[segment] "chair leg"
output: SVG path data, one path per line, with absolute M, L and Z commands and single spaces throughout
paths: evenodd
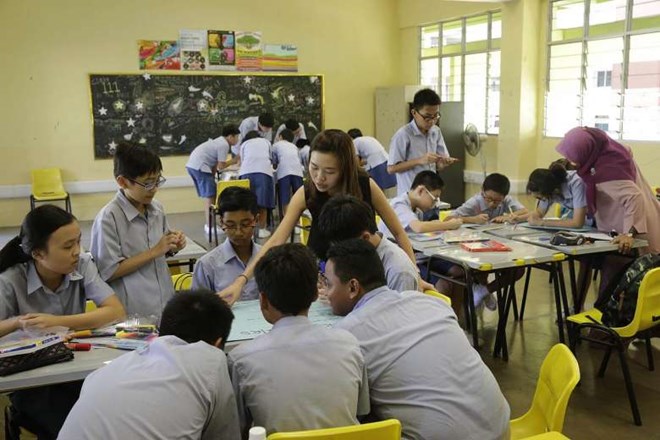
M 612 351 L 613 347 L 612 346 L 608 346 L 607 350 L 602 360 L 601 364 L 597 373 L 597 377 L 598 377 L 602 378 L 604 375 L 606 371 Z
M 35 208 L 35 200 L 33 196 L 31 194 L 30 199 L 30 210 L 34 210 Z
M 211 228 L 213 212 L 213 208 L 211 207 L 209 207 L 207 215 L 208 235 L 208 242 L 211 243 L 212 239 L 212 233 Z
M 618 349 L 622 371 L 623 372 L 624 380 L 631 407 L 632 412 L 635 425 L 640 426 L 642 425 L 641 417 L 639 411 L 634 391 L 630 373 L 623 345 L 619 340 L 619 345 Z
M 70 195 L 67 195 L 66 199 L 65 200 L 65 205 L 67 212 L 72 213 L 72 209 L 71 204 Z
M 519 318 L 522 322 L 524 315 L 525 307 L 526 303 L 530 280 L 531 276 L 531 272 L 532 268 L 528 267 L 526 271 L 526 275 L 524 284 L 524 288 L 523 295 L 521 303 Z
M 649 371 L 654 371 L 654 362 L 652 349 L 651 342 L 650 334 L 647 330 L 645 337 L 646 352 L 647 356 L 648 366 Z

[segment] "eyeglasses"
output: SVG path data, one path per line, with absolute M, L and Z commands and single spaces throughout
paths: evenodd
M 423 114 L 416 110 L 415 111 L 416 113 L 426 121 L 435 121 L 440 119 L 441 117 L 441 113 L 437 113 L 434 115 L 427 115 Z
M 502 198 L 493 198 L 489 196 L 482 192 L 482 196 L 487 203 L 498 204 L 498 205 L 504 201 L 504 199 Z
M 158 180 L 151 182 L 143 183 L 138 181 L 134 179 L 127 178 L 128 180 L 137 185 L 143 188 L 147 191 L 152 191 L 160 187 L 166 182 L 166 178 L 160 176 L 159 175 Z
M 249 223 L 245 222 L 246 223 L 241 223 L 237 225 L 235 224 L 230 224 L 228 225 L 224 223 L 222 223 L 221 227 L 223 231 L 233 233 L 239 230 L 243 231 L 247 231 L 252 228 L 256 227 L 256 220 L 254 220 Z

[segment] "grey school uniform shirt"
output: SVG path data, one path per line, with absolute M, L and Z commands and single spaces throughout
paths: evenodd
M 70 412 L 59 434 L 59 439 L 103 439 L 107 440 L 142 439 L 217 439 L 240 440 L 238 416 L 224 352 L 202 341 L 190 344 L 174 336 L 164 336 L 157 339 L 144 349 L 127 353 L 89 375 L 84 382 L 79 399 Z
M 260 336 L 233 349 L 228 355 L 232 381 L 239 411 L 242 429 L 252 424 L 265 427 L 268 433 L 325 428 L 358 424 L 356 416 L 369 414 L 369 398 L 364 360 L 356 339 L 346 331 L 315 325 L 305 316 L 288 316 L 277 321 L 269 333 Z
M 144 214 L 140 214 L 120 189 L 115 196 L 97 215 L 92 226 L 91 241 L 91 251 L 103 279 L 107 281 L 117 269 L 121 261 L 139 254 L 155 246 L 164 234 L 168 232 L 169 228 L 162 205 L 154 199 L 148 206 Z M 109 282 L 125 308 L 127 315 L 154 316 L 159 317 L 166 303 L 175 293 L 165 256 L 161 256 L 145 264 L 133 272 L 122 277 Z
M 28 313 L 46 313 L 56 315 L 71 315 L 85 312 L 85 304 L 87 299 L 92 300 L 98 307 L 109 297 L 113 295 L 113 291 L 101 278 L 89 254 L 81 253 L 76 270 L 65 276 L 62 283 L 54 292 L 43 284 L 38 274 L 33 261 L 14 265 L 0 275 L 0 320 Z
M 417 268 L 412 262 L 408 256 L 399 246 L 385 238 L 379 233 L 381 240 L 376 250 L 383 264 L 387 282 L 387 286 L 393 290 L 399 291 L 418 290 L 418 273 Z
M 436 298 L 415 292 L 396 292 L 383 286 L 365 294 L 350 313 L 334 326 L 349 331 L 358 339 L 366 362 L 370 393 L 372 415 L 379 420 L 395 418 L 401 421 L 403 438 L 415 440 L 466 439 L 483 440 L 498 439 L 508 432 L 510 409 L 493 375 L 467 340 L 450 306 Z
M 459 207 L 452 212 L 452 216 L 460 217 L 475 216 L 484 213 L 488 215 L 489 220 L 510 213 L 510 210 L 514 212 L 526 208 L 517 200 L 509 195 L 505 196 L 502 202 L 495 208 L 489 208 L 482 194 L 480 192 L 469 199 Z

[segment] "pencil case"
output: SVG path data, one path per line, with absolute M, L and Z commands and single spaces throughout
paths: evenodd
M 0 376 L 5 376 L 24 371 L 30 370 L 39 367 L 72 360 L 74 357 L 73 352 L 65 346 L 63 341 L 55 344 L 47 346 L 31 353 L 26 354 L 22 354 L 0 358 Z

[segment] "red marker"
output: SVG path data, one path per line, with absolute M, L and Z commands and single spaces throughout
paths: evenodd
M 89 343 L 69 343 L 65 344 L 70 350 L 75 351 L 90 351 L 92 347 L 93 346 Z

